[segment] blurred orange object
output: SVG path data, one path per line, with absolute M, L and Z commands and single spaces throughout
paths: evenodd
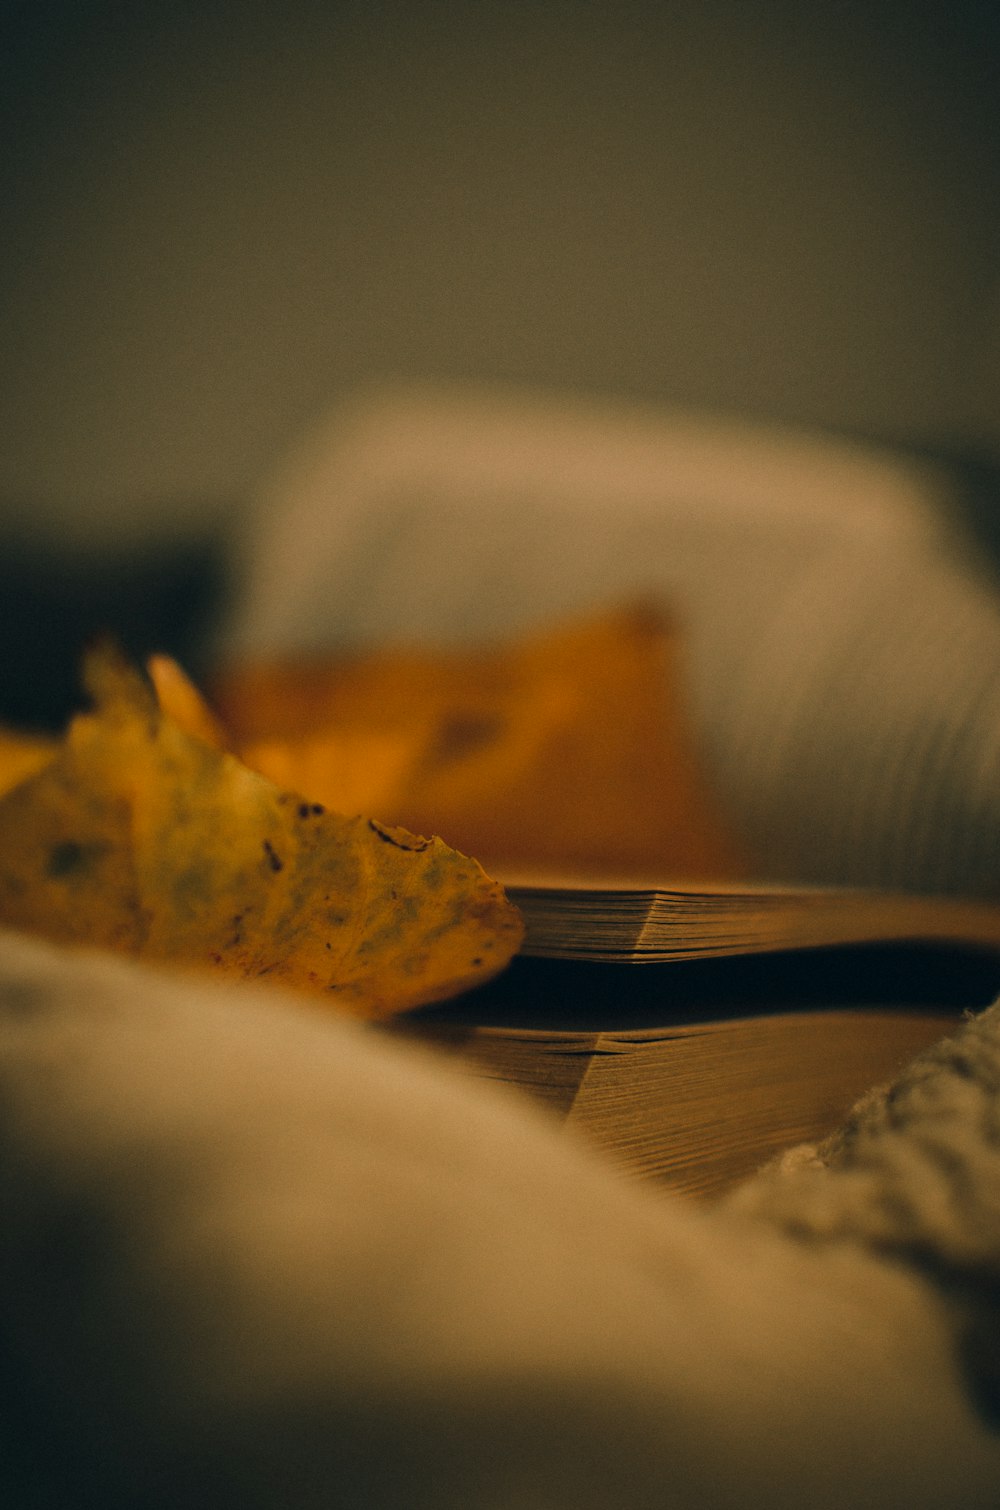
M 605 873 L 647 871 L 693 878 L 735 877 L 744 870 L 702 766 L 686 713 L 676 636 L 660 612 L 633 605 L 499 647 L 472 651 L 423 651 L 401 648 L 336 659 L 248 664 L 230 668 L 213 687 L 213 701 L 243 760 L 270 779 L 344 812 L 368 812 L 421 833 L 437 833 L 499 874 L 543 867 Z
M 52 737 L 0 727 L 0 796 L 45 767 L 58 753 L 58 741 Z

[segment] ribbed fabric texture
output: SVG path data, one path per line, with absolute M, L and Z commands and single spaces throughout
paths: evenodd
M 747 1215 L 768 1220 L 794 1238 L 816 1243 L 851 1241 L 925 1274 L 958 1308 L 960 1347 L 971 1387 L 985 1415 L 1000 1425 L 1000 1004 L 996 1004 L 913 1061 L 890 1085 L 874 1089 L 858 1104 L 842 1128 L 822 1144 L 794 1147 L 730 1197 L 729 1206 Z

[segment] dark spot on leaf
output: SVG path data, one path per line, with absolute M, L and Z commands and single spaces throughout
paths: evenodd
M 420 851 L 425 849 L 432 843 L 430 839 L 410 833 L 406 830 L 398 827 L 390 828 L 382 825 L 373 819 L 369 819 L 369 828 L 384 842 L 406 851 Z
M 51 1004 L 51 994 L 38 984 L 27 980 L 15 980 L 5 983 L 0 992 L 0 1010 L 11 1017 L 30 1017 L 45 1011 Z
M 277 854 L 268 840 L 263 840 L 263 847 L 268 864 L 271 870 L 276 873 L 281 871 L 284 867 L 284 863 Z
M 65 841 L 54 846 L 50 852 L 47 867 L 47 875 L 52 878 L 61 878 L 80 870 L 85 866 L 88 856 L 88 849 L 74 841 Z

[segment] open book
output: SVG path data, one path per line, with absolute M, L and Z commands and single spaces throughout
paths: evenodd
M 737 886 L 610 887 L 593 883 L 536 885 L 509 888 L 527 917 L 523 957 L 484 992 L 398 1022 L 395 1030 L 447 1050 L 475 1076 L 504 1082 L 541 1101 L 573 1131 L 632 1173 L 698 1196 L 718 1196 L 785 1148 L 832 1134 L 861 1095 L 897 1074 L 915 1055 L 958 1027 L 965 1011 L 986 1006 L 1000 989 L 1000 908 L 974 902 L 847 890 Z
M 447 1053 L 473 1077 L 497 1081 L 541 1103 L 574 1134 L 634 1175 L 698 1196 L 716 1196 L 792 1145 L 817 1141 L 837 1130 L 858 1098 L 895 1076 L 918 1053 L 959 1028 L 965 1013 L 990 1003 L 1000 983 L 1000 958 L 993 953 L 925 945 L 808 950 L 672 962 L 636 968 L 591 961 L 520 957 L 507 973 L 473 996 L 395 1020 L 390 1030 Z
M 719 1189 L 778 1148 L 835 1128 L 854 1099 L 996 990 L 1000 877 L 1000 608 L 995 588 L 949 514 L 947 478 L 912 458 L 833 437 L 663 410 L 498 391 L 427 390 L 379 394 L 341 407 L 274 480 L 245 539 L 240 588 L 219 651 L 228 665 L 405 644 L 464 649 L 642 595 L 665 606 L 677 628 L 693 747 L 760 885 L 674 884 L 678 868 L 663 850 L 663 885 L 530 885 L 499 845 L 518 833 L 495 803 L 469 802 L 480 830 L 469 848 L 507 882 L 527 917 L 527 954 L 493 991 L 400 1026 L 457 1049 L 474 1071 L 522 1085 L 633 1167 L 697 1190 Z M 544 798 L 548 813 L 565 799 L 567 823 L 586 835 L 589 809 L 569 790 L 580 761 L 565 759 Z M 381 814 L 425 832 L 422 811 Z M 386 738 L 385 762 L 414 753 Z M 634 971 L 609 962 L 670 961 Z M 455 772 L 440 786 L 454 807 Z M 439 748 L 432 729 L 417 753 Z M 554 867 L 581 858 L 549 853 Z
M 699 1196 L 718 1195 L 789 1145 L 817 1141 L 837 1129 L 858 1097 L 899 1072 L 913 1056 L 959 1026 L 965 1011 L 986 1006 L 1000 990 L 1000 907 L 982 903 L 846 889 L 729 885 L 614 886 L 592 882 L 536 884 L 508 888 L 526 915 L 524 954 L 507 974 L 470 998 L 398 1021 L 394 1029 L 449 1051 L 476 1076 L 502 1081 L 542 1101 L 573 1130 L 633 1173 Z
M 637 964 L 760 954 L 826 947 L 900 943 L 950 944 L 1000 955 L 1000 904 L 865 889 L 721 882 L 717 884 L 535 877 L 508 880 L 505 887 L 526 918 L 526 935 L 522 953 L 537 957 Z
M 535 1026 L 531 1027 L 523 1003 L 514 1023 L 498 1021 L 486 1002 L 467 1005 L 480 1023 L 436 1021 L 438 1041 L 459 1050 L 475 1073 L 508 1081 L 547 1101 L 580 1133 L 633 1171 L 696 1195 L 717 1195 L 789 1145 L 818 1140 L 838 1127 L 853 1102 L 959 1023 L 962 1008 L 987 1004 L 1000 988 L 1000 907 L 980 902 L 844 888 L 618 883 L 539 879 L 508 887 L 527 919 L 524 955 L 533 957 Z

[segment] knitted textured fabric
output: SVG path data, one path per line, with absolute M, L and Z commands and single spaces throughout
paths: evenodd
M 962 1357 L 979 1406 L 993 1421 L 1000 1420 L 1000 1001 L 913 1061 L 892 1084 L 873 1090 L 859 1102 L 841 1129 L 819 1145 L 801 1145 L 787 1152 L 729 1198 L 730 1207 L 768 1219 L 795 1237 L 815 1240 L 852 1239 L 917 1268 L 951 1298 L 959 1310 Z

